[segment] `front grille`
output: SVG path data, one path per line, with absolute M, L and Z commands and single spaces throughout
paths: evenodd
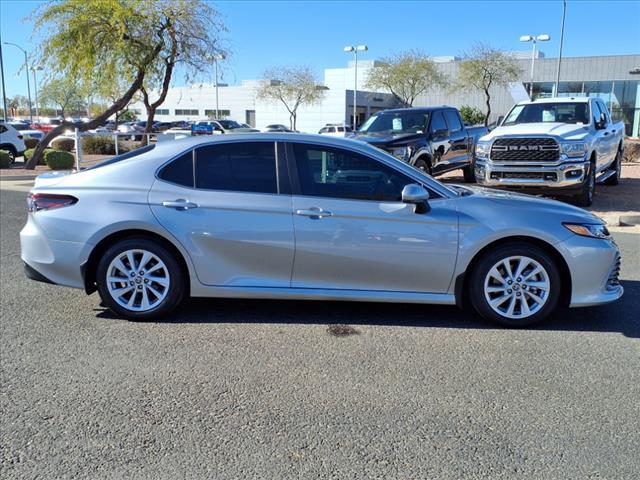
M 553 138 L 499 138 L 494 141 L 491 150 L 491 159 L 495 161 L 540 161 L 544 162 L 549 161 L 556 161 L 559 159 L 560 151 L 558 143 Z
M 557 181 L 557 174 L 553 172 L 491 172 L 491 179 L 525 179 L 540 180 Z
M 607 280 L 607 286 L 612 288 L 616 287 L 621 284 L 619 282 L 619 277 L 621 262 L 621 258 L 619 254 L 616 257 L 615 263 Z

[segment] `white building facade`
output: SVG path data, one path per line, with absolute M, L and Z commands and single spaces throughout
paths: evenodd
M 348 68 L 333 68 L 324 70 L 324 97 L 317 104 L 299 106 L 297 113 L 297 130 L 314 134 L 327 123 L 352 123 L 353 115 L 353 89 L 355 82 L 355 62 L 349 62 Z M 257 98 L 257 91 L 267 80 L 245 80 L 239 85 L 218 84 L 218 92 L 219 118 L 228 118 L 261 129 L 271 124 L 289 125 L 289 114 L 282 102 L 268 101 Z M 213 83 L 205 83 L 182 87 L 176 87 L 169 90 L 165 101 L 156 112 L 155 121 L 200 120 L 212 119 L 216 117 L 216 89 Z M 385 92 L 372 92 L 364 89 L 369 70 L 375 66 L 375 61 L 361 61 L 358 64 L 357 108 L 358 124 L 362 124 L 371 114 L 381 110 L 401 106 L 394 96 Z M 146 120 L 146 113 L 142 102 L 131 104 L 131 109 L 137 113 L 140 120 Z

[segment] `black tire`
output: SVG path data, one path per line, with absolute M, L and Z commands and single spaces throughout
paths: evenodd
M 474 183 L 476 182 L 475 171 L 474 172 L 475 166 L 475 159 L 472 159 L 469 165 L 468 165 L 462 169 L 463 174 L 465 183 Z
M 421 170 L 429 175 L 432 175 L 432 171 L 431 164 L 429 160 L 422 157 L 417 159 L 414 165 L 417 168 Z
M 17 153 L 16 149 L 11 145 L 3 145 L 0 149 L 1 150 L 6 151 L 9 155 L 11 164 L 14 164 L 16 159 Z
M 591 161 L 589 166 L 589 170 L 586 177 L 581 189 L 580 193 L 574 197 L 577 205 L 581 207 L 588 207 L 592 205 L 595 194 L 596 185 L 595 170 L 595 162 Z
M 622 152 L 618 148 L 614 162 L 611 168 L 615 173 L 610 177 L 606 179 L 604 183 L 605 185 L 614 186 L 619 185 L 621 177 L 622 159 Z
M 552 257 L 542 249 L 532 244 L 524 242 L 515 242 L 503 245 L 492 250 L 481 257 L 475 265 L 469 275 L 468 292 L 468 297 L 473 307 L 477 313 L 487 320 L 509 327 L 523 327 L 533 324 L 542 320 L 552 313 L 556 308 L 560 299 L 561 279 L 559 269 Z M 490 270 L 503 259 L 514 256 L 525 256 L 536 261 L 543 267 L 547 274 L 550 286 L 546 301 L 538 311 L 525 318 L 511 318 L 500 314 L 491 307 L 485 295 L 485 280 Z M 525 298 L 522 288 L 520 298 Z M 518 312 L 522 313 L 522 306 Z
M 173 253 L 160 243 L 145 237 L 130 237 L 116 243 L 103 254 L 98 264 L 96 275 L 96 282 L 100 296 L 104 304 L 117 315 L 135 321 L 148 321 L 168 314 L 178 306 L 184 297 L 186 280 L 181 267 Z M 115 258 L 128 250 L 144 250 L 156 256 L 165 264 L 170 282 L 164 299 L 157 305 L 150 309 L 142 311 L 130 310 L 116 301 L 109 291 L 107 278 L 109 266 Z

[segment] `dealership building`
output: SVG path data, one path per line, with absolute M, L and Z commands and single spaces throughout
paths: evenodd
M 544 57 L 539 51 L 534 66 L 533 99 L 554 96 L 597 96 L 609 106 L 613 117 L 624 122 L 627 136 L 640 137 L 640 55 L 626 55 L 583 57 L 566 57 L 562 59 L 560 81 L 556 92 L 557 59 Z M 298 111 L 297 130 L 314 133 L 327 123 L 351 123 L 353 118 L 353 89 L 355 73 L 354 63 L 350 61 L 346 68 L 325 68 L 322 84 L 325 93 L 323 99 L 314 105 L 300 107 Z M 257 98 L 257 92 L 262 83 L 276 80 L 245 80 L 239 85 L 219 85 L 218 94 L 220 116 L 262 128 L 270 124 L 289 124 L 289 115 L 282 104 L 270 102 Z M 163 105 L 156 113 L 157 120 L 200 120 L 215 117 L 216 97 L 215 84 L 197 84 L 192 86 L 171 88 Z M 527 97 L 531 75 L 531 52 L 513 52 L 514 56 L 520 64 L 521 72 L 519 80 L 507 87 L 491 88 L 492 122 L 507 113 L 514 103 Z M 381 110 L 401 106 L 389 92 L 366 90 L 366 81 L 369 70 L 376 67 L 377 61 L 361 59 L 358 63 L 357 123 L 361 124 L 372 114 Z M 460 107 L 465 104 L 485 110 L 484 93 L 455 91 L 446 87 L 433 89 L 415 99 L 414 106 L 449 105 Z M 440 70 L 454 85 L 460 64 L 458 57 L 433 57 Z M 143 104 L 135 104 L 131 107 L 138 112 L 141 119 L 145 118 Z

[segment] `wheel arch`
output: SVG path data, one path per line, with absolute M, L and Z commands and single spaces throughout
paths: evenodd
M 101 257 L 114 243 L 132 237 L 142 237 L 159 242 L 173 254 L 180 265 L 186 280 L 191 278 L 189 266 L 183 252 L 171 241 L 158 233 L 147 230 L 136 228 L 132 228 L 113 232 L 106 236 L 97 243 L 92 250 L 87 260 L 81 267 L 84 286 L 86 294 L 91 294 L 97 290 L 96 281 L 96 276 L 98 264 Z M 188 296 L 190 292 L 190 280 L 185 283 L 185 295 Z
M 510 236 L 495 240 L 486 245 L 476 252 L 467 266 L 464 272 L 458 275 L 455 280 L 454 291 L 456 303 L 461 309 L 469 305 L 468 294 L 469 283 L 468 279 L 470 273 L 478 262 L 487 252 L 500 246 L 512 243 L 527 243 L 539 247 L 551 256 L 555 261 L 560 273 L 561 281 L 560 305 L 569 306 L 571 301 L 572 283 L 571 274 L 567 262 L 559 251 L 551 244 L 538 238 L 527 236 Z

